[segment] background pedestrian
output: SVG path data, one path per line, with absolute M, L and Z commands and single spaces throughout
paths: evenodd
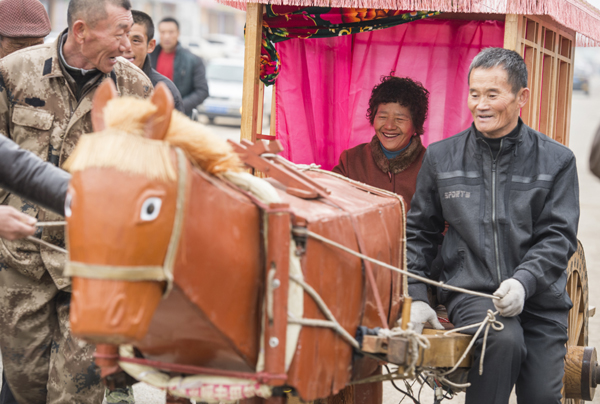
M 187 116 L 191 117 L 192 110 L 202 103 L 209 95 L 209 90 L 205 75 L 205 67 L 203 61 L 179 43 L 179 22 L 173 18 L 168 17 L 161 20 L 158 26 L 160 38 L 160 43 L 150 55 L 152 66 L 155 69 L 161 74 L 172 80 L 180 92 L 183 99 L 184 109 Z

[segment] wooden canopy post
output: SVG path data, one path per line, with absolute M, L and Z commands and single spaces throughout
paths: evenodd
M 260 69 L 260 53 L 262 29 L 263 8 L 262 4 L 254 3 L 247 3 L 246 17 L 245 61 L 244 66 L 243 89 L 241 134 L 241 139 L 245 139 L 252 142 L 256 142 L 256 135 L 259 128 L 259 118 L 262 126 L 262 107 L 259 107 L 259 103 L 262 102 L 260 87 L 262 84 L 259 79 Z
M 519 16 L 515 14 L 506 14 L 505 19 L 504 49 L 509 49 L 520 53 L 519 44 Z

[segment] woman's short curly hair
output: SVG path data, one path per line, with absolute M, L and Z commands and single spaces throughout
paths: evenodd
M 367 113 L 368 120 L 373 126 L 374 119 L 380 104 L 397 103 L 409 109 L 416 133 L 420 135 L 424 133 L 423 126 L 428 114 L 428 105 L 429 91 L 419 82 L 414 81 L 407 77 L 402 78 L 390 75 L 388 76 L 383 76 L 380 83 L 373 88 L 369 102 Z

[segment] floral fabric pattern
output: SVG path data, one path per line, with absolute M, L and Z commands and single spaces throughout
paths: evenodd
M 422 11 L 414 11 L 410 12 L 397 10 L 354 8 L 309 7 L 266 5 L 266 13 L 263 17 L 263 29 L 260 68 L 260 78 L 266 86 L 274 83 L 281 69 L 281 60 L 275 47 L 275 43 L 294 38 L 323 38 L 340 36 L 378 30 L 434 16 L 441 12 Z

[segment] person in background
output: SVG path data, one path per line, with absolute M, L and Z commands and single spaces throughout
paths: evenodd
M 0 0 L 0 59 L 18 50 L 32 46 L 43 44 L 45 37 L 51 32 L 51 26 L 48 15 L 43 5 L 37 0 Z
M 381 82 L 373 88 L 367 112 L 367 118 L 371 124 L 375 133 L 370 143 L 364 143 L 342 152 L 338 164 L 332 171 L 361 182 L 402 195 L 406 206 L 406 211 L 410 210 L 410 203 L 416 187 L 416 179 L 426 150 L 419 136 L 425 132 L 423 126 L 427 116 L 429 92 L 420 83 L 408 78 L 395 77 L 390 75 L 382 78 Z
M 591 171 L 596 177 L 600 178 L 600 127 L 598 127 L 597 131 L 594 137 L 591 149 L 589 161 L 589 166 Z
M 161 74 L 172 80 L 180 92 L 183 99 L 184 109 L 187 116 L 191 117 L 193 109 L 199 105 L 208 97 L 209 93 L 208 85 L 205 75 L 205 67 L 202 60 L 180 44 L 178 40 L 180 34 L 178 21 L 169 17 L 162 19 L 158 26 L 160 42 L 149 56 L 153 67 Z
M 152 94 L 152 85 L 149 79 L 130 63 L 120 58 L 130 45 L 128 37 L 133 22 L 130 0 L 70 0 L 67 13 L 68 27 L 53 43 L 23 49 L 0 59 L 0 133 L 57 167 L 69 156 L 82 134 L 92 132 L 91 115 L 92 99 L 102 80 L 113 80 L 120 94 L 145 98 Z M 62 274 L 67 259 L 65 254 L 25 240 L 0 240 L 0 346 L 7 379 L 13 393 L 20 403 L 35 404 L 57 404 L 61 403 L 98 404 L 102 402 L 105 390 L 92 357 L 94 346 L 77 339 L 69 332 L 70 279 Z M 1 190 L 0 203 L 14 208 L 41 221 L 61 221 L 62 217 L 28 201 L 13 193 Z M 64 229 L 59 227 L 38 228 L 34 236 L 58 246 L 64 246 Z
M 132 10 L 132 15 L 134 20 L 134 24 L 130 32 L 129 37 L 131 44 L 131 48 L 127 50 L 123 56 L 143 71 L 151 81 L 155 88 L 158 82 L 162 82 L 166 84 L 173 96 L 175 109 L 185 114 L 182 97 L 179 91 L 172 81 L 152 68 L 148 55 L 153 52 L 156 46 L 156 41 L 154 37 L 155 30 L 153 22 L 150 16 L 143 12 L 136 10 Z

